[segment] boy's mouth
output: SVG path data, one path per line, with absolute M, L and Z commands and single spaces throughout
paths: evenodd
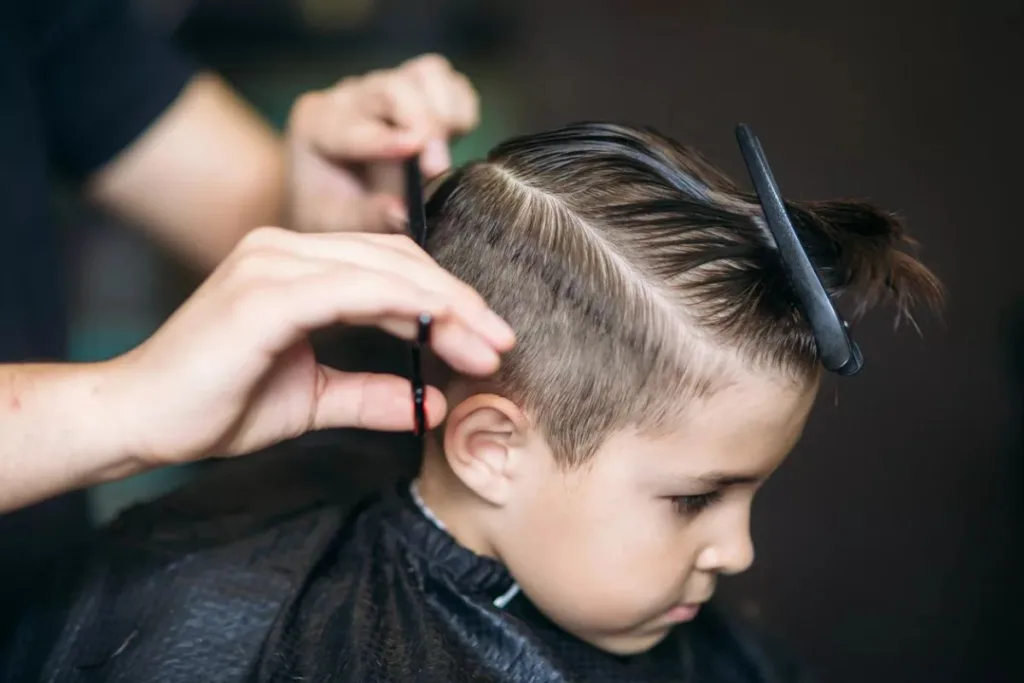
M 693 620 L 697 615 L 701 607 L 701 603 L 686 603 L 680 604 L 673 607 L 666 612 L 666 616 L 667 620 L 673 623 L 681 623 Z

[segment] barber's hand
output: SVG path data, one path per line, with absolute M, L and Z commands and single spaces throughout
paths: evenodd
M 500 353 L 512 347 L 512 331 L 488 307 L 476 292 L 437 265 L 407 237 L 394 235 L 348 234 L 303 235 L 265 227 L 250 234 L 178 312 L 147 342 L 113 363 L 109 390 L 131 453 L 149 467 L 189 461 L 213 455 L 243 454 L 314 429 L 351 426 L 384 430 L 409 430 L 414 427 L 410 382 L 395 376 L 345 373 L 317 364 L 307 337 L 311 331 L 336 323 L 376 326 L 406 339 L 416 335 L 416 318 L 425 311 L 433 316 L 432 349 L 460 372 L 483 376 L 497 369 Z M 446 409 L 442 393 L 431 387 L 426 394 L 430 424 L 438 425 Z
M 288 130 L 290 159 L 289 178 L 289 227 L 302 232 L 352 231 L 379 232 L 399 232 L 406 229 L 406 213 L 402 199 L 401 160 L 420 154 L 423 173 L 428 178 L 444 173 L 451 164 L 448 148 L 449 139 L 473 130 L 479 119 L 479 100 L 469 80 L 438 55 L 425 55 L 392 69 L 343 80 L 333 88 L 303 95 L 292 110 Z

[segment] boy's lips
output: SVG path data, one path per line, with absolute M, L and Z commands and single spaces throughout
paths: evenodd
M 701 607 L 702 603 L 686 603 L 679 604 L 669 609 L 666 613 L 666 617 L 670 622 L 677 623 L 687 622 L 693 620 L 698 614 Z

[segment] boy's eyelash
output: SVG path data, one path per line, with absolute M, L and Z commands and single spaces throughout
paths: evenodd
M 695 495 L 673 496 L 671 500 L 678 513 L 684 516 L 692 516 L 710 507 L 722 499 L 722 492 L 719 490 L 709 492 Z

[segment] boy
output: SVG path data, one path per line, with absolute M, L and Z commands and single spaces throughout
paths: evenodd
M 381 496 L 299 494 L 296 503 L 233 517 L 190 510 L 188 494 L 127 516 L 96 552 L 85 575 L 52 591 L 53 611 L 22 628 L 18 662 L 34 676 L 39 660 L 46 681 L 446 681 L 796 681 L 801 674 L 752 635 L 705 606 L 720 576 L 742 572 L 754 561 L 748 526 L 752 496 L 797 442 L 815 397 L 820 373 L 814 337 L 797 304 L 754 196 L 739 188 L 697 154 L 647 130 L 604 124 L 582 124 L 507 142 L 443 181 L 428 204 L 429 250 L 440 264 L 477 289 L 516 330 L 517 344 L 494 377 L 482 383 L 429 368 L 451 409 L 444 423 L 427 434 L 418 477 Z M 930 272 L 900 249 L 909 243 L 895 219 L 858 202 L 790 203 L 787 210 L 827 289 L 862 309 L 888 295 L 904 313 L 917 298 L 937 303 L 941 288 Z M 27 656 L 49 624 L 59 624 L 58 643 Z

